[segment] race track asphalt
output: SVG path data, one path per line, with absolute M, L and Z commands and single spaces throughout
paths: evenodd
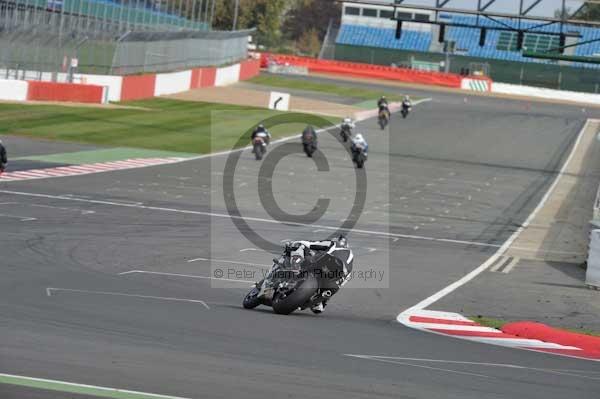
M 240 306 L 249 283 L 230 281 L 225 288 L 207 278 L 218 269 L 231 279 L 246 280 L 261 273 L 274 255 L 254 247 L 247 230 L 236 228 L 224 204 L 223 177 L 233 173 L 233 189 L 240 213 L 254 231 L 272 243 L 294 238 L 323 238 L 350 215 L 356 190 L 355 171 L 342 144 L 324 132 L 318 142 L 330 170 L 321 172 L 301 153 L 298 140 L 291 140 L 293 153 L 276 165 L 272 178 L 262 173 L 273 159 L 256 162 L 248 150 L 242 153 L 236 170 L 226 167 L 227 155 L 163 166 L 58 179 L 0 183 L 0 249 L 2 277 L 0 283 L 0 372 L 191 398 L 273 397 L 332 398 L 392 397 L 397 398 L 592 398 L 600 396 L 600 364 L 550 355 L 467 342 L 408 329 L 395 322 L 396 315 L 482 264 L 527 217 L 555 176 L 588 115 L 579 108 L 485 98 L 467 101 L 446 93 L 425 93 L 432 101 L 418 105 L 406 121 L 394 114 L 390 130 L 379 130 L 373 119 L 358 124 L 370 143 L 364 209 L 348 238 L 356 253 L 357 269 L 382 271 L 384 280 L 351 281 L 331 302 L 322 316 L 306 312 L 281 317 L 264 307 L 249 312 Z M 257 188 L 271 181 L 277 203 L 286 213 L 301 214 L 310 210 L 320 196 L 331 201 L 324 215 L 312 224 L 276 223 L 260 203 Z M 0 384 L 0 398 L 63 398 L 67 395 Z M 363 356 L 391 356 L 377 360 Z

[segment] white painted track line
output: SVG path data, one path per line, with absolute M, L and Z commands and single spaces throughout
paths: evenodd
M 253 284 L 257 282 L 253 281 L 247 280 L 232 279 L 216 277 L 208 276 L 192 275 L 175 273 L 163 272 L 158 272 L 142 270 L 132 270 L 124 272 L 118 274 L 120 275 L 143 274 L 147 274 L 167 276 L 181 277 L 199 279 L 204 279 L 218 281 L 222 281 L 237 282 L 247 284 Z
M 0 193 L 41 198 L 87 203 L 100 205 L 104 205 L 125 207 L 156 211 L 179 213 L 231 219 L 238 219 L 257 222 L 273 224 L 284 224 L 276 220 L 253 217 L 235 216 L 227 214 L 161 207 L 142 205 L 138 203 L 126 203 L 103 200 L 98 200 L 60 195 L 55 195 L 5 190 L 0 190 Z M 361 233 L 366 235 L 395 238 L 400 238 L 414 240 L 419 240 L 465 246 L 492 247 L 497 248 L 501 245 L 480 242 L 423 236 L 393 233 L 382 231 L 378 231 L 358 229 L 346 229 L 329 226 L 286 221 L 284 225 L 313 228 L 319 228 L 331 231 L 344 231 L 350 233 Z
M 211 310 L 205 301 L 199 300 L 176 298 L 166 297 L 152 296 L 132 294 L 112 292 L 96 291 L 91 290 L 73 289 L 60 288 L 48 287 L 46 290 L 47 296 L 52 296 L 52 293 L 57 292 L 64 292 L 77 293 L 97 295 L 116 296 L 129 297 L 145 299 L 152 299 L 159 300 L 180 302 L 199 303 L 203 305 L 207 309 Z
M 397 321 L 402 322 L 407 320 L 410 314 L 426 308 L 470 281 L 489 268 L 512 244 L 532 221 L 548 200 L 572 159 L 580 143 L 585 131 L 592 120 L 588 119 L 578 134 L 577 138 L 568 156 L 554 180 L 536 207 L 529 215 L 525 221 L 502 245 L 491 257 L 478 267 L 458 280 L 400 313 L 397 317 Z

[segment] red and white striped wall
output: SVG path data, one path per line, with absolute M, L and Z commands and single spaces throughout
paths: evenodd
M 397 320 L 405 326 L 424 331 L 466 340 L 502 346 L 548 353 L 591 360 L 600 361 L 600 337 L 591 337 L 552 328 L 539 323 L 527 322 L 509 323 L 502 327 L 502 330 L 484 326 L 457 313 L 420 309 L 413 310 L 409 309 L 398 316 Z
M 62 101 L 96 103 L 105 103 L 111 101 L 121 101 L 141 99 L 182 92 L 203 87 L 222 86 L 249 79 L 260 74 L 260 60 L 249 59 L 233 65 L 222 67 L 207 67 L 175 72 L 165 73 L 123 76 L 84 74 L 74 74 L 74 83 L 63 83 L 38 81 L 0 80 L 0 100 L 19 101 Z M 49 79 L 50 75 L 42 75 Z

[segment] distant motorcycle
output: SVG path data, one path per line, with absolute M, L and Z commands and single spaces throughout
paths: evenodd
M 255 155 L 255 159 L 258 160 L 262 160 L 263 157 L 266 152 L 266 146 L 267 146 L 266 142 L 264 138 L 260 136 L 258 136 L 253 139 L 253 152 Z
M 388 109 L 386 108 L 381 108 L 378 115 L 378 122 L 382 130 L 388 125 L 390 117 L 390 113 Z
M 302 133 L 302 139 L 303 149 L 306 154 L 309 158 L 312 158 L 313 154 L 317 149 L 317 136 L 315 131 L 312 126 L 308 126 Z
M 363 168 L 367 158 L 367 156 L 365 152 L 363 147 L 357 145 L 352 148 L 353 161 L 359 169 Z
M 312 158 L 314 152 L 316 151 L 317 147 L 316 143 L 311 139 L 313 138 L 310 138 L 303 142 L 303 147 L 304 151 L 309 158 Z
M 352 126 L 350 122 L 343 121 L 345 122 L 341 124 L 341 128 L 340 135 L 344 142 L 347 142 L 352 136 Z
M 403 118 L 406 118 L 410 111 L 411 111 L 412 107 L 411 105 L 407 103 L 403 103 L 402 106 L 401 113 Z

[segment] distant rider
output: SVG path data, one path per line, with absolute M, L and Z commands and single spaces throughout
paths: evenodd
M 7 162 L 8 164 L 7 153 L 6 149 L 4 146 L 1 140 L 0 141 L 0 174 L 3 173 L 6 167 Z
M 271 135 L 268 131 L 263 124 L 259 124 L 254 130 L 251 136 L 251 141 L 253 142 L 256 137 L 259 137 L 263 139 L 266 145 L 269 145 L 271 137 Z
M 319 255 L 328 252 L 334 245 L 338 248 L 348 248 L 347 241 L 344 236 L 340 236 L 337 240 L 309 241 L 296 241 L 286 242 L 283 257 L 289 259 L 290 265 L 298 269 L 303 267 L 309 270 L 313 264 L 318 269 L 318 263 Z M 332 270 L 328 269 L 336 278 L 333 282 L 332 287 L 329 288 L 328 298 L 310 308 L 315 313 L 321 313 L 326 305 L 328 300 L 347 282 L 352 268 L 352 261 L 348 264 L 343 264 L 343 269 L 337 270 Z
M 377 103 L 379 111 L 380 112 L 384 110 L 388 111 L 389 113 L 389 104 L 387 98 L 384 96 L 382 96 L 378 101 Z
M 304 143 L 311 142 L 315 144 L 316 146 L 317 140 L 317 135 L 316 131 L 312 125 L 307 125 L 305 129 L 303 130 L 302 135 L 302 142 Z
M 356 136 L 352 138 L 352 143 L 351 148 L 353 153 L 357 151 L 359 148 L 362 149 L 365 156 L 366 158 L 368 151 L 368 143 L 360 133 L 355 135 Z
M 349 132 L 350 131 L 355 128 L 355 124 L 351 117 L 347 117 L 342 120 L 341 127 L 342 129 L 347 128 Z
M 407 95 L 406 95 L 403 100 L 402 105 L 402 109 L 409 112 L 412 107 L 412 103 L 409 96 Z

